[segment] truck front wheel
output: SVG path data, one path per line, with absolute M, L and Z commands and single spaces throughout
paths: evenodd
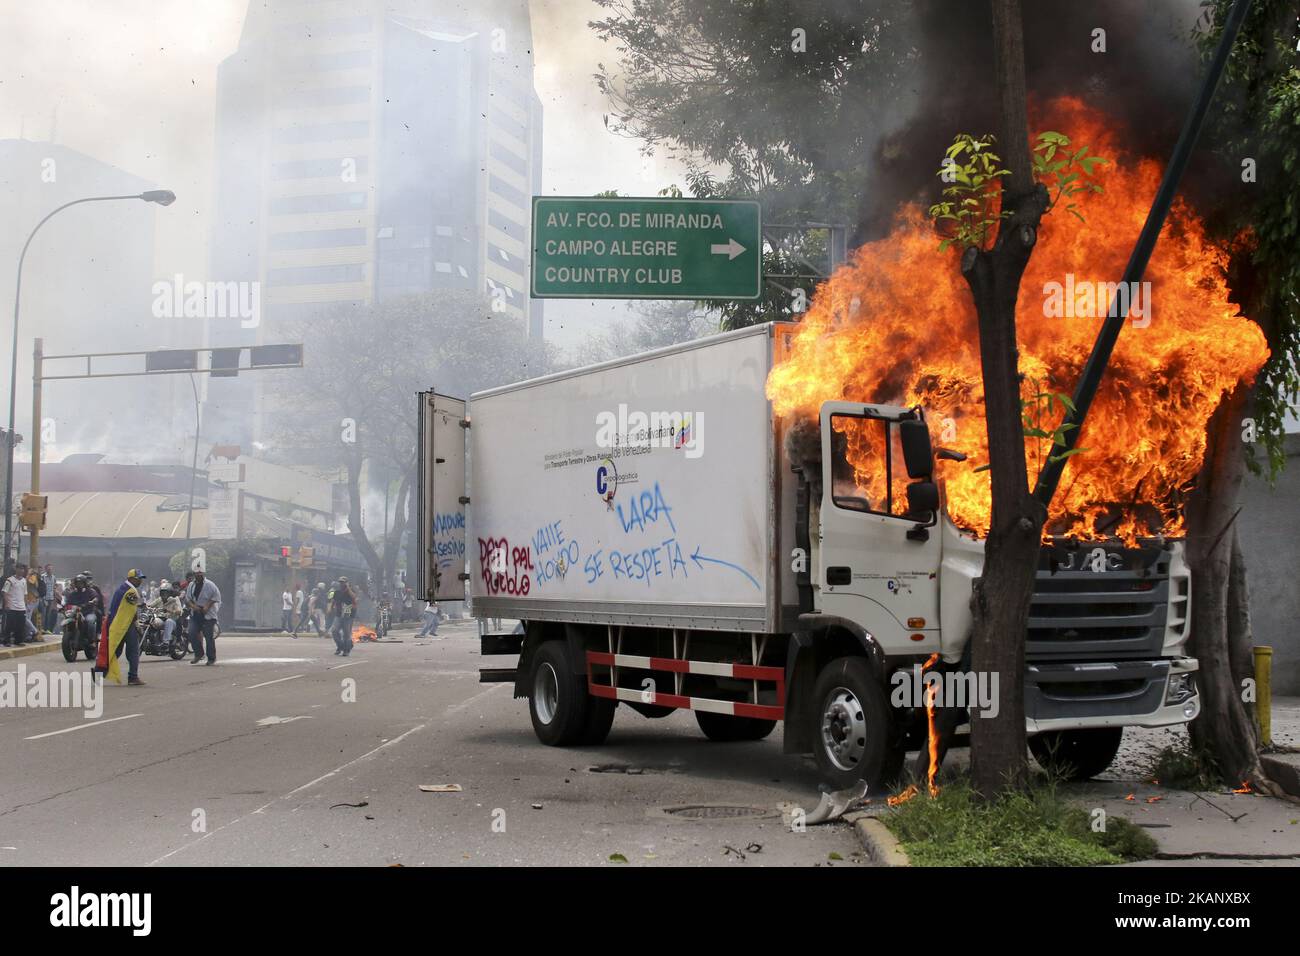
M 886 786 L 886 777 L 896 772 L 897 756 L 888 703 L 883 687 L 875 678 L 868 663 L 862 657 L 846 656 L 831 661 L 823 668 L 817 679 L 812 696 L 813 707 L 814 755 L 823 781 L 837 791 L 864 780 L 872 790 Z
M 1121 744 L 1123 727 L 1106 727 L 1044 732 L 1029 738 L 1029 749 L 1041 767 L 1067 781 L 1076 782 L 1087 780 L 1106 770 L 1116 755 Z
M 541 742 L 549 746 L 566 746 L 583 742 L 584 734 L 589 730 L 588 721 L 591 701 L 584 680 L 574 674 L 567 646 L 564 641 L 547 641 L 538 648 L 533 658 L 532 673 L 529 683 L 529 700 L 530 714 L 535 734 Z
M 766 738 L 776 726 L 776 720 L 736 716 L 696 710 L 695 714 L 697 722 L 702 732 L 712 741 L 723 742 L 756 741 Z

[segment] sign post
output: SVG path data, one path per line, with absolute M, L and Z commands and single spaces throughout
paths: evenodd
M 761 210 L 758 202 L 737 200 L 642 198 L 533 197 L 531 294 L 535 298 L 612 298 L 753 300 L 761 296 L 762 278 Z

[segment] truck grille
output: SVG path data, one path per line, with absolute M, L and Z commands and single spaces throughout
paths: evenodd
M 1031 604 L 1026 650 L 1027 660 L 1074 660 L 1158 657 L 1164 644 L 1169 596 L 1169 553 L 1160 547 L 1125 548 L 1117 546 L 1081 545 L 1076 547 L 1053 545 L 1044 547 Z

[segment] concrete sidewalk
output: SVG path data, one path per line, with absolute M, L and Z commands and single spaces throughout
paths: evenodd
M 1089 809 L 1098 808 L 1124 817 L 1147 830 L 1160 844 L 1160 858 L 1138 865 L 1155 866 L 1205 861 L 1234 861 L 1242 865 L 1296 865 L 1300 860 L 1300 804 L 1250 793 L 1238 794 L 1227 788 L 1196 793 L 1168 788 L 1152 782 L 1152 764 L 1164 747 L 1185 745 L 1187 732 L 1181 727 L 1156 730 L 1128 729 L 1119 755 L 1106 774 L 1079 788 L 1078 802 Z M 1274 745 L 1294 747 L 1300 744 L 1300 697 L 1274 697 L 1272 709 L 1272 738 Z M 1286 754 L 1276 758 L 1300 766 L 1300 755 Z

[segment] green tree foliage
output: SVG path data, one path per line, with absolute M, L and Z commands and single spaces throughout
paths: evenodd
M 887 0 L 866 7 L 833 0 L 790 0 L 784 3 L 735 3 L 730 0 L 595 0 L 608 14 L 590 25 L 618 54 L 617 69 L 602 65 L 594 78 L 611 103 L 610 129 L 645 140 L 647 152 L 659 150 L 687 165 L 684 193 L 699 198 L 754 198 L 763 203 L 765 224 L 838 223 L 856 226 L 871 154 L 894 106 L 903 98 L 910 51 L 906 42 L 883 42 L 885 34 L 905 18 L 907 3 Z M 719 309 L 723 329 L 795 316 L 796 288 L 810 300 L 816 272 L 826 269 L 825 231 L 783 235 L 782 246 L 764 253 L 764 275 L 775 276 L 758 302 L 727 302 Z

